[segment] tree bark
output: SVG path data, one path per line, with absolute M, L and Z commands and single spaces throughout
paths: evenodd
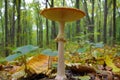
M 40 36 L 40 46 L 42 49 L 43 45 L 43 30 L 42 19 L 40 17 L 39 21 L 40 19 L 39 23 L 41 24 L 39 30 L 40 28 L 39 32 L 39 36 L 40 34 L 39 38 Z
M 8 51 L 7 47 L 8 49 L 8 0 L 5 0 L 5 45 L 6 51 L 5 52 L 5 56 L 8 56 L 9 55 Z
M 21 27 L 20 20 L 21 22 L 20 14 L 21 16 L 20 11 L 21 13 L 20 9 L 21 5 L 21 0 L 18 0 L 17 11 L 17 25 L 18 23 L 17 31 L 17 47 L 21 46 Z
M 91 20 L 91 24 L 90 29 L 91 27 L 90 31 L 91 30 L 90 32 L 92 33 L 90 37 L 90 41 L 93 42 L 94 42 L 94 2 L 96 1 L 92 0 L 92 15 Z
M 107 5 L 107 0 L 105 0 L 104 7 L 104 19 L 103 32 L 103 42 L 106 43 L 107 43 L 107 10 L 108 12 Z
M 91 20 L 93 26 L 94 24 L 94 2 L 96 1 L 92 0 L 92 17 Z
M 65 6 L 65 0 L 63 0 L 62 4 L 63 3 L 62 5 Z
M 16 0 L 13 0 L 13 9 L 12 16 L 12 20 L 11 33 L 11 46 L 14 47 L 15 47 L 15 10 Z
M 84 4 L 83 2 L 84 6 L 84 7 L 86 15 L 87 20 L 87 24 L 91 24 L 90 15 L 89 17 L 88 11 L 87 4 L 86 0 L 84 0 Z
M 47 27 L 49 27 L 48 23 L 48 19 L 46 19 L 46 45 L 49 45 L 49 28 Z M 47 2 L 48 4 L 48 0 L 46 0 L 46 9 L 48 7 Z
M 97 13 L 100 14 L 98 17 L 98 30 L 97 30 L 99 34 L 97 37 L 97 41 L 100 42 L 101 40 L 101 31 L 102 33 L 101 27 L 101 0 L 99 0 L 98 5 L 99 10 L 98 11 L 100 10 L 100 12 Z
M 79 35 L 80 33 L 80 20 L 77 20 L 76 23 L 76 35 Z M 79 4 L 80 0 L 76 0 L 76 8 L 79 9 L 80 8 L 80 4 L 79 6 L 80 2 Z M 77 41 L 79 44 L 79 39 Z M 69 28 L 70 28 L 70 27 L 69 26 Z
M 4 33 L 5 35 L 5 30 L 3 29 L 5 29 L 4 25 L 4 21 L 2 20 L 4 20 L 2 16 L 2 10 L 0 10 L 0 15 L 1 19 L 0 20 L 2 33 L 0 34 L 2 34 L 1 37 L 1 43 L 0 43 L 3 48 L 5 46 L 4 41 L 5 40 L 4 37 L 5 39 Z
M 57 34 L 56 32 L 57 32 L 56 28 L 55 21 L 50 22 L 52 23 L 51 28 L 51 38 L 52 40 L 56 38 Z M 51 0 L 51 7 L 54 7 L 54 0 Z M 56 41 L 56 49 L 58 49 L 58 43 Z
M 92 0 L 92 18 L 90 18 L 88 11 L 87 4 L 86 0 L 84 0 L 84 7 L 86 14 L 87 21 L 87 25 L 88 33 L 86 34 L 89 34 L 89 38 L 88 36 L 90 42 L 94 42 L 94 0 Z
M 116 0 L 113 0 L 113 45 L 115 43 L 116 39 Z
M 77 20 L 76 23 L 76 34 L 79 34 L 80 32 L 80 20 Z M 76 8 L 79 9 L 80 8 L 79 3 L 81 1 L 77 0 L 76 1 Z

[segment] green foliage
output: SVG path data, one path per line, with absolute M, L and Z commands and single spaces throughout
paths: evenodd
M 117 33 L 117 40 L 119 43 L 120 45 L 119 39 L 120 41 L 120 25 L 119 27 L 120 23 L 119 20 L 120 22 L 120 17 L 119 15 L 116 19 L 116 29 L 117 27 L 116 31 L 117 29 L 116 35 Z
M 7 57 L 6 58 L 7 61 L 11 61 L 14 60 L 19 57 L 23 55 L 19 53 L 17 53 L 12 55 L 11 55 Z
M 78 43 L 69 41 L 70 42 L 67 42 L 65 46 L 65 50 L 71 53 L 72 53 L 76 52 L 79 47 Z
M 101 43 L 94 43 L 92 46 L 95 48 L 103 48 L 104 46 L 104 44 L 100 42 Z
M 12 52 L 17 53 L 26 54 L 34 50 L 38 49 L 39 48 L 32 45 L 27 45 L 25 46 L 19 47 L 15 50 Z
M 77 52 L 82 53 L 83 53 L 87 50 L 86 49 L 84 46 L 83 48 L 79 48 L 77 51 Z
M 42 51 L 42 54 L 44 54 L 48 56 L 57 56 L 58 54 L 58 52 L 57 51 L 53 51 L 50 49 L 46 49 Z
M 79 79 L 84 80 L 90 80 L 90 76 L 83 76 L 79 77 Z
M 27 45 L 25 46 L 19 47 L 12 52 L 16 53 L 7 57 L 6 58 L 7 61 L 11 61 L 16 59 L 21 56 L 28 54 L 28 53 L 37 49 L 39 48 L 32 45 Z
M 83 76 L 78 76 L 75 78 L 79 78 L 81 80 L 90 80 L 90 76 L 85 76 L 87 75 Z
M 117 52 L 115 55 L 115 57 L 118 56 L 120 56 L 120 52 Z
M 97 58 L 102 56 L 102 54 L 101 53 L 97 51 L 93 51 L 92 54 L 93 57 L 97 59 Z
M 1 64 L 5 64 L 6 61 L 4 57 L 0 57 L 0 62 Z

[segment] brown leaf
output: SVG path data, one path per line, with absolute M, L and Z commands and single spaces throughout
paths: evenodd
M 47 70 L 48 68 L 48 56 L 40 54 L 40 55 L 34 57 L 30 60 L 28 61 L 27 66 L 29 70 L 33 73 L 34 73 L 38 74 Z
M 73 64 L 71 65 L 67 65 L 67 68 L 71 70 L 72 72 L 79 73 L 95 73 L 97 71 L 91 66 L 89 66 L 77 64 Z
M 0 65 L 0 70 L 2 70 L 3 69 L 3 65 L 1 63 Z

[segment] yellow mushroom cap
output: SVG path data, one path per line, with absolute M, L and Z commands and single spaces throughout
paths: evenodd
M 77 20 L 85 16 L 85 13 L 82 11 L 78 9 L 73 8 L 61 7 L 57 7 L 53 8 L 48 8 L 43 10 L 40 14 L 49 19 L 55 21 L 61 21 L 68 22 L 72 21 Z

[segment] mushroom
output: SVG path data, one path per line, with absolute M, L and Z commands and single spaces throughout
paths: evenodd
M 64 32 L 65 22 L 68 22 L 72 21 L 77 20 L 85 16 L 85 13 L 82 11 L 78 9 L 63 7 L 57 7 L 53 8 L 49 8 L 43 10 L 43 12 L 42 10 L 40 14 L 49 19 L 54 21 L 58 21 L 59 23 L 59 31 L 56 39 L 55 39 L 58 43 L 58 64 L 57 71 L 57 75 L 55 79 L 58 80 L 66 80 L 67 78 L 65 74 L 65 70 L 64 57 L 64 42 L 66 42 L 65 38 L 64 37 Z

